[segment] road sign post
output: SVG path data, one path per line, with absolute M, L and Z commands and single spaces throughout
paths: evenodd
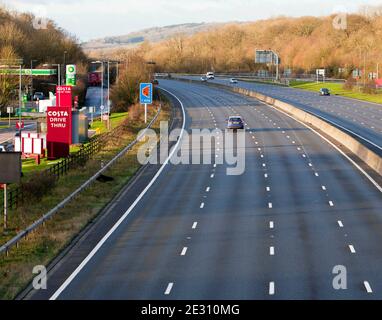
M 2 185 L 4 186 L 4 215 L 4 230 L 8 229 L 7 228 L 7 184 Z
M 11 125 L 11 113 L 13 113 L 13 108 L 11 107 L 7 107 L 7 111 L 9 120 L 9 128 Z
M 21 176 L 21 152 L 0 152 L 0 168 L 3 168 L 0 172 L 0 182 L 3 186 L 4 194 L 4 215 L 3 219 L 4 229 L 5 231 L 7 229 L 8 215 L 8 209 L 7 188 L 7 184 L 14 183 L 19 183 Z
M 153 100 L 153 88 L 152 83 L 140 83 L 140 103 L 144 105 L 145 111 L 145 123 L 147 123 L 147 106 L 148 104 L 152 104 Z

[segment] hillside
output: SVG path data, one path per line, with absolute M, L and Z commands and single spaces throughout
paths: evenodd
M 232 71 L 247 72 L 252 72 L 264 67 L 254 64 L 255 50 L 271 48 L 279 53 L 281 60 L 281 70 L 290 69 L 296 73 L 306 72 L 315 73 L 316 68 L 326 68 L 332 76 L 348 77 L 354 68 L 363 69 L 366 60 L 366 73 L 376 72 L 377 64 L 382 65 L 382 10 L 372 15 L 352 14 L 347 16 L 347 28 L 343 30 L 333 27 L 334 15 L 323 17 L 304 17 L 296 18 L 282 17 L 242 24 L 229 24 L 188 36 L 179 34 L 158 43 L 146 43 L 135 50 L 136 53 L 142 55 L 146 60 L 155 61 L 158 71 L 203 73 L 211 69 L 222 72 Z M 114 53 L 120 59 L 125 59 L 128 51 L 119 50 Z M 339 75 L 339 68 L 346 72 Z
M 91 40 L 87 42 L 82 43 L 82 48 L 86 51 L 90 51 L 106 49 L 127 48 L 133 48 L 141 44 L 146 41 L 152 43 L 156 43 L 170 38 L 178 34 L 191 35 L 226 25 L 223 23 L 185 23 L 187 24 L 172 25 L 161 27 L 150 28 L 120 36 L 109 37 Z

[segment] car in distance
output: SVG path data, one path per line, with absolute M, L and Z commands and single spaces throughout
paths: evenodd
M 208 80 L 213 80 L 215 77 L 213 72 L 207 72 L 206 77 Z
M 327 88 L 321 88 L 319 92 L 320 96 L 330 96 L 330 90 Z
M 242 117 L 240 116 L 230 116 L 227 121 L 227 129 L 237 130 L 240 129 L 244 129 L 244 122 Z
M 238 82 L 239 81 L 235 78 L 231 78 L 230 81 L 231 84 L 237 84 Z
M 153 85 L 158 85 L 159 83 L 157 79 L 154 79 L 152 82 Z
M 203 76 L 199 79 L 203 82 L 207 82 L 207 77 L 205 76 Z
M 44 94 L 41 92 L 35 92 L 35 94 L 33 96 L 33 100 L 35 101 L 40 100 L 44 100 Z

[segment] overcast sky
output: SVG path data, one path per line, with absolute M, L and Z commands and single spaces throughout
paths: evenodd
M 337 12 L 355 12 L 363 5 L 377 5 L 382 4 L 382 0 L 252 0 L 0 0 L 0 3 L 11 9 L 32 12 L 53 19 L 60 26 L 84 41 L 105 36 L 120 35 L 150 27 L 193 22 L 216 22 L 239 21 L 250 21 L 282 15 L 291 16 L 313 15 L 317 16 L 331 14 Z

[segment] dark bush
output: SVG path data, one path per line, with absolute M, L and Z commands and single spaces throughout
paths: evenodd
M 52 175 L 45 173 L 39 173 L 34 174 L 33 178 L 29 179 L 28 181 L 21 184 L 21 189 L 22 187 L 24 201 L 28 201 L 32 199 L 35 200 L 40 200 L 44 195 L 49 194 L 56 184 L 56 178 Z

